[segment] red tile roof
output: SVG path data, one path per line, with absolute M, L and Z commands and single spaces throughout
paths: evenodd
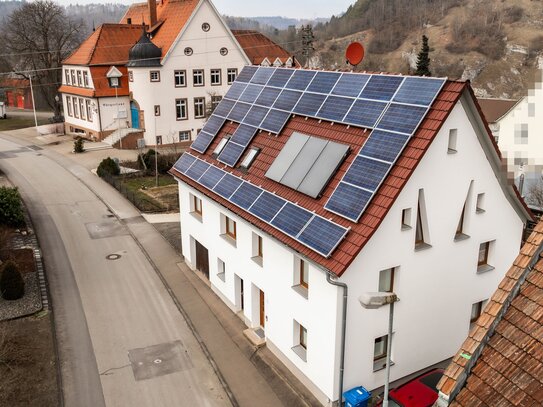
M 236 39 L 245 52 L 252 65 L 260 65 L 266 58 L 272 66 L 278 57 L 283 65 L 290 57 L 297 68 L 301 66 L 300 65 L 293 55 L 261 33 L 253 30 L 231 30 Z
M 63 85 L 59 88 L 59 92 L 86 97 L 100 97 L 127 96 L 129 95 L 128 74 L 126 66 L 117 66 L 117 68 L 122 74 L 121 83 L 121 87 L 117 89 L 117 93 L 115 92 L 115 88 L 110 87 L 106 75 L 110 68 L 109 66 L 91 66 L 90 69 L 94 87 L 94 89 Z
M 142 30 L 141 26 L 121 24 L 103 24 L 94 32 L 67 58 L 62 63 L 66 65 L 109 65 L 125 65 L 128 59 L 128 52 L 132 46 L 136 43 L 142 34 Z
M 179 34 L 192 14 L 200 0 L 162 0 L 157 3 L 157 24 L 150 28 L 152 35 L 152 42 L 162 49 L 162 56 L 165 56 Z M 137 3 L 131 5 L 120 21 L 121 24 L 128 24 L 128 18 L 133 24 L 137 24 L 141 27 L 142 23 L 148 26 L 150 21 L 148 7 L 147 3 Z
M 541 406 L 543 399 L 543 261 L 540 257 L 543 249 L 543 222 L 540 222 L 535 228 L 512 266 L 487 304 L 478 320 L 438 384 L 438 388 L 444 396 L 449 398 L 450 405 L 456 407 L 501 406 L 517 405 L 528 406 Z

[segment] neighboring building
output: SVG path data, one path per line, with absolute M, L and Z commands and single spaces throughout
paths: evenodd
M 251 329 L 246 334 L 256 343 L 263 342 L 307 385 L 325 406 L 339 400 L 340 374 L 345 360 L 343 390 L 361 385 L 371 390 L 383 385 L 387 343 L 388 309 L 364 310 L 357 300 L 364 291 L 393 291 L 401 298 L 395 309 L 391 378 L 397 380 L 452 357 L 468 332 L 474 304 L 488 300 L 519 250 L 523 225 L 531 215 L 500 169 L 500 154 L 482 117 L 469 84 L 432 78 L 361 74 L 264 67 L 245 67 L 193 144 L 170 171 L 179 181 L 183 254 L 186 261 Z M 342 335 L 342 318 L 346 318 L 345 342 Z
M 518 100 L 508 99 L 486 98 L 478 98 L 478 102 L 481 108 L 483 114 L 485 118 L 488 123 L 497 143 L 499 143 L 499 120 L 515 106 Z
M 491 406 L 541 406 L 543 402 L 543 261 L 541 257 L 543 252 L 543 221 L 537 226 L 497 289 L 485 306 L 483 311 L 438 385 L 440 395 L 436 405 L 441 406 L 468 407 Z
M 137 26 L 116 24 L 103 24 L 84 41 L 63 63 L 63 83 L 59 90 L 62 97 L 66 133 L 85 136 L 95 140 L 102 140 L 122 128 L 127 133 L 131 128 L 138 132 L 137 111 L 135 116 L 130 112 L 134 109 L 129 92 L 126 64 L 129 50 L 139 39 L 143 29 Z M 106 75 L 114 64 L 122 75 L 118 88 L 112 87 Z
M 299 68 L 301 66 L 294 56 L 284 49 L 259 32 L 252 30 L 231 30 L 234 36 L 243 49 L 250 61 L 252 65 L 270 66 L 279 67 L 294 67 Z

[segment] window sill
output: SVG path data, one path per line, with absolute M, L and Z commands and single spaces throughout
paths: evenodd
M 492 266 L 487 264 L 482 264 L 484 265 L 479 265 L 477 268 L 477 274 L 481 274 L 486 272 L 491 271 L 495 269 L 496 268 Z
M 416 252 L 421 251 L 428 249 L 432 247 L 431 245 L 424 242 L 420 242 L 422 243 L 416 243 L 415 246 L 415 250 Z
M 190 215 L 200 222 L 203 222 L 202 215 L 197 212 L 193 211 L 189 213 L 191 214 Z
M 221 234 L 220 236 L 227 242 L 233 246 L 233 247 L 237 247 L 237 243 L 236 240 L 229 235 L 227 234 Z
M 257 264 L 261 267 L 263 266 L 263 258 L 260 256 L 253 256 L 255 257 L 251 257 L 251 260 Z
M 455 236 L 454 241 L 457 242 L 465 240 L 469 238 L 470 236 L 463 233 L 457 233 Z
M 401 229 L 403 231 L 411 230 L 412 228 L 412 227 L 408 225 L 402 224 Z
M 481 208 L 477 208 L 476 210 L 476 214 L 481 214 L 486 212 L 485 210 Z
M 304 347 L 300 345 L 297 345 L 291 348 L 296 355 L 305 362 L 307 362 L 307 351 Z
M 308 299 L 308 288 L 305 287 L 299 284 L 297 285 L 292 286 L 292 289 L 302 296 L 306 299 Z
M 374 360 L 373 367 L 373 372 L 376 372 L 382 370 L 386 368 L 386 358 L 382 358 L 375 361 Z M 390 363 L 390 367 L 394 366 L 395 363 L 391 360 Z
M 221 272 L 217 274 L 217 276 L 221 281 L 225 282 L 225 272 Z
M 447 154 L 456 154 L 457 152 L 457 150 L 449 148 L 448 149 Z

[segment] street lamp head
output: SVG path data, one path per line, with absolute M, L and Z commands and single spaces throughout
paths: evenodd
M 386 305 L 391 304 L 399 300 L 396 294 L 391 292 L 365 292 L 359 297 L 359 301 L 361 305 L 365 308 L 370 309 L 374 309 L 379 308 Z

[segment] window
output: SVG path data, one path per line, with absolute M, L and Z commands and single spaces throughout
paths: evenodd
M 221 85 L 221 69 L 211 69 L 211 85 Z
M 128 74 L 129 82 L 133 82 L 134 81 L 133 72 L 134 71 L 128 71 Z
M 202 210 L 202 200 L 196 196 L 195 195 L 191 195 L 192 199 L 191 204 L 191 212 L 201 217 L 203 213 Z
M 477 195 L 476 208 L 476 213 L 485 213 L 484 206 L 485 193 L 480 193 Z
M 83 79 L 84 85 L 85 87 L 89 87 L 89 80 L 88 73 L 89 72 L 85 71 L 83 73 Z
M 420 202 L 418 203 L 417 214 L 416 235 L 415 243 L 418 244 L 424 243 L 424 236 L 422 224 L 422 218 L 421 213 Z
M 386 367 L 387 352 L 388 342 L 388 335 L 384 335 L 375 339 L 374 344 L 373 370 L 375 371 L 383 369 Z
M 71 117 L 72 115 L 72 105 L 71 98 L 70 96 L 66 96 L 66 105 L 67 115 Z
M 79 109 L 78 102 L 76 97 L 72 97 L 73 105 L 74 116 L 77 118 L 79 118 Z
M 191 56 L 193 53 L 193 49 L 190 47 L 186 47 L 184 50 L 184 54 L 187 56 Z
M 175 103 L 176 111 L 176 120 L 185 120 L 188 118 L 187 111 L 187 99 L 176 99 Z
M 65 69 L 65 83 L 69 85 L 71 84 L 70 75 L 69 70 L 67 69 Z
M 240 168 L 247 170 L 251 165 L 254 160 L 260 151 L 260 149 L 255 147 L 254 147 L 249 149 L 249 150 L 242 161 L 240 165 Z
M 150 81 L 153 82 L 159 82 L 160 80 L 160 71 L 150 71 Z
M 217 265 L 217 277 L 224 282 L 225 280 L 226 269 L 224 261 L 218 258 Z
M 490 260 L 493 251 L 494 241 L 489 241 L 487 242 L 481 243 L 479 249 L 478 253 L 477 272 L 480 273 L 492 270 L 495 268 L 490 265 Z
M 220 52 L 221 57 L 222 56 L 226 56 L 228 53 L 228 48 L 224 47 L 222 47 L 219 52 Z
M 452 154 L 457 152 L 457 129 L 450 129 L 449 131 L 448 150 L 448 154 Z
M 237 72 L 238 72 L 237 68 L 228 68 L 227 71 L 227 81 L 228 85 L 232 84 L 235 80 L 237 76 Z
M 482 312 L 484 301 L 481 301 L 476 303 L 472 304 L 471 310 L 470 321 L 470 327 L 477 321 L 480 316 Z
M 156 116 L 160 116 L 160 105 L 154 105 L 154 115 Z
M 175 70 L 174 73 L 174 79 L 175 87 L 186 87 L 186 71 L 184 70 Z
M 92 113 L 90 100 L 86 100 L 85 103 L 86 103 L 87 119 L 90 122 L 92 122 Z
M 402 210 L 402 230 L 406 230 L 411 229 L 411 215 L 412 211 L 411 208 L 407 208 Z
M 162 136 L 160 135 L 158 136 L 156 136 L 156 145 L 161 145 L 162 143 Z
M 109 78 L 109 83 L 110 87 L 116 88 L 120 87 L 120 78 L 116 77 L 113 77 Z
M 305 362 L 307 361 L 308 336 L 308 332 L 306 328 L 295 320 L 293 320 L 293 346 L 292 348 L 293 352 Z
M 263 254 L 263 237 L 253 232 L 252 235 L 252 255 L 251 259 L 259 265 L 262 266 Z
M 188 131 L 179 131 L 179 141 L 181 142 L 186 141 L 190 141 L 191 136 L 191 132 L 190 130 Z
M 84 104 L 84 100 L 80 98 L 79 99 L 79 103 L 80 113 L 81 119 L 86 119 L 85 108 Z
M 225 216 L 225 222 L 226 230 L 225 228 L 226 235 L 227 235 L 233 239 L 236 240 L 236 222 L 227 216 Z
M 71 82 L 73 86 L 77 86 L 76 78 L 75 74 L 75 70 L 73 68 L 71 71 Z
M 194 98 L 194 114 L 195 118 L 204 118 L 205 116 L 205 98 L 201 97 L 196 97 L 198 98 Z
M 307 329 L 301 325 L 300 326 L 300 332 L 299 343 L 303 348 L 307 350 Z
M 417 205 L 416 226 L 415 235 L 415 249 L 416 251 L 429 248 L 432 246 L 429 243 L 429 236 L 427 220 L 425 203 L 424 198 L 424 190 L 420 188 L 419 195 Z
M 222 96 L 211 96 L 211 113 L 214 111 L 219 104 L 222 99 Z
M 193 70 L 193 86 L 204 86 L 204 70 L 202 69 L 197 69 Z
M 77 83 L 79 87 L 83 86 L 82 75 L 81 71 L 79 69 L 77 72 Z
M 216 147 L 213 152 L 213 155 L 218 156 L 224 148 L 226 145 L 230 137 L 227 136 L 227 137 L 222 138 L 221 140 Z
M 299 284 L 306 289 L 308 288 L 308 272 L 309 268 L 308 267 L 308 263 L 303 260 L 300 259 L 299 266 Z
M 208 32 L 210 29 L 210 24 L 206 22 L 204 22 L 201 27 L 204 32 Z
M 391 268 L 380 271 L 379 276 L 379 284 L 378 291 L 381 292 L 393 292 L 394 288 L 394 281 L 396 268 Z
M 465 208 L 466 204 L 464 204 L 456 230 L 455 239 L 456 240 L 462 239 L 463 238 L 468 236 L 464 233 Z

